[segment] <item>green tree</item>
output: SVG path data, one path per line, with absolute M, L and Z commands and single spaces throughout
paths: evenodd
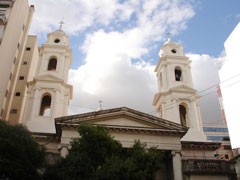
M 162 168 L 162 161 L 163 153 L 154 148 L 147 150 L 145 145 L 140 143 L 140 141 L 137 141 L 132 148 L 126 149 L 122 148 L 122 145 L 118 141 L 114 140 L 108 132 L 104 128 L 99 126 L 95 127 L 88 125 L 81 125 L 78 129 L 79 135 L 80 133 L 80 138 L 76 138 L 71 142 L 72 148 L 67 157 L 63 158 L 54 165 L 48 168 L 45 174 L 45 179 L 71 180 L 75 179 L 102 180 L 118 180 L 123 179 L 130 180 L 137 180 L 154 179 L 157 171 Z
M 28 130 L 26 130 L 23 126 L 19 125 L 12 126 L 7 124 L 3 121 L 0 120 L 0 179 L 9 179 L 7 180 L 16 179 L 25 179 L 23 180 L 32 179 L 39 179 L 40 177 L 39 172 L 38 174 L 38 169 L 42 167 L 44 163 L 45 153 L 45 148 L 41 145 L 37 143 Z

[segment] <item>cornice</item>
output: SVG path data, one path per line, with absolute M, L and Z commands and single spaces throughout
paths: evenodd
M 186 132 L 184 130 L 180 131 L 176 130 L 170 130 L 155 128 L 151 128 L 128 126 L 107 125 L 102 124 L 93 124 L 91 125 L 98 126 L 102 126 L 111 132 L 120 132 L 125 133 L 140 134 L 156 135 L 173 136 L 179 136 L 180 138 L 184 136 Z M 79 126 L 79 124 L 58 123 L 57 123 L 58 129 L 58 130 L 69 129 L 77 129 Z M 79 123 L 82 124 L 89 124 L 87 123 Z

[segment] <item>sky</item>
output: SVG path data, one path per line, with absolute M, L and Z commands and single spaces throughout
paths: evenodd
M 101 100 L 104 109 L 124 106 L 155 115 L 155 109 L 152 105 L 154 94 L 157 93 L 157 84 L 156 75 L 154 69 L 159 59 L 159 51 L 164 42 L 167 41 L 167 33 L 171 33 L 171 39 L 176 42 L 184 46 L 184 52 L 192 61 L 192 72 L 194 87 L 202 97 L 200 100 L 202 119 L 204 123 L 216 123 L 223 122 L 215 86 L 219 83 L 218 71 L 219 63 L 225 59 L 224 43 L 227 38 L 240 20 L 240 0 L 234 0 L 123 0 L 43 0 L 39 1 L 33 0 L 28 1 L 35 6 L 35 11 L 31 26 L 30 33 L 38 36 L 39 45 L 43 44 L 47 38 L 47 34 L 58 29 L 60 20 L 64 20 L 63 31 L 69 35 L 73 58 L 73 62 L 69 74 L 69 83 L 73 85 L 73 98 L 70 102 L 69 114 L 74 114 L 91 111 L 95 111 L 99 105 L 99 100 Z

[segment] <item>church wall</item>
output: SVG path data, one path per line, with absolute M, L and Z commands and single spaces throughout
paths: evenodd
M 126 133 L 116 133 L 114 132 L 110 134 L 114 137 L 114 139 L 118 140 L 122 143 L 123 147 L 130 147 L 134 144 L 135 140 L 139 140 L 138 139 L 143 143 L 146 143 L 148 148 L 155 146 L 156 147 L 159 149 L 168 150 L 181 150 L 181 146 L 179 143 L 180 138 L 178 137 L 165 136 L 157 135 L 138 134 L 133 134 L 135 133 L 130 134 Z
M 151 135 L 138 133 L 136 134 L 137 133 L 110 132 L 110 133 L 114 138 L 116 140 L 120 141 L 124 147 L 129 148 L 127 147 L 132 147 L 135 141 L 139 139 L 142 143 L 146 143 L 148 148 L 155 146 L 156 147 L 159 149 L 168 150 L 181 150 L 180 138 L 178 137 L 171 136 Z M 77 130 L 75 130 L 63 129 L 62 131 L 61 144 L 69 145 L 71 141 L 71 139 L 75 137 L 79 137 Z
M 95 123 L 97 124 L 114 125 L 124 126 L 128 126 L 143 127 L 149 127 L 151 126 L 141 123 L 139 123 L 135 121 L 126 119 L 127 118 L 117 118 L 115 119 L 104 120 L 100 119 L 102 120 Z

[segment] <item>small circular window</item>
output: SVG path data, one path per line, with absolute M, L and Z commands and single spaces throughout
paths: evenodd
M 54 41 L 55 43 L 59 43 L 60 41 L 60 39 L 55 39 Z
M 171 52 L 175 54 L 177 51 L 174 49 L 172 49 Z

